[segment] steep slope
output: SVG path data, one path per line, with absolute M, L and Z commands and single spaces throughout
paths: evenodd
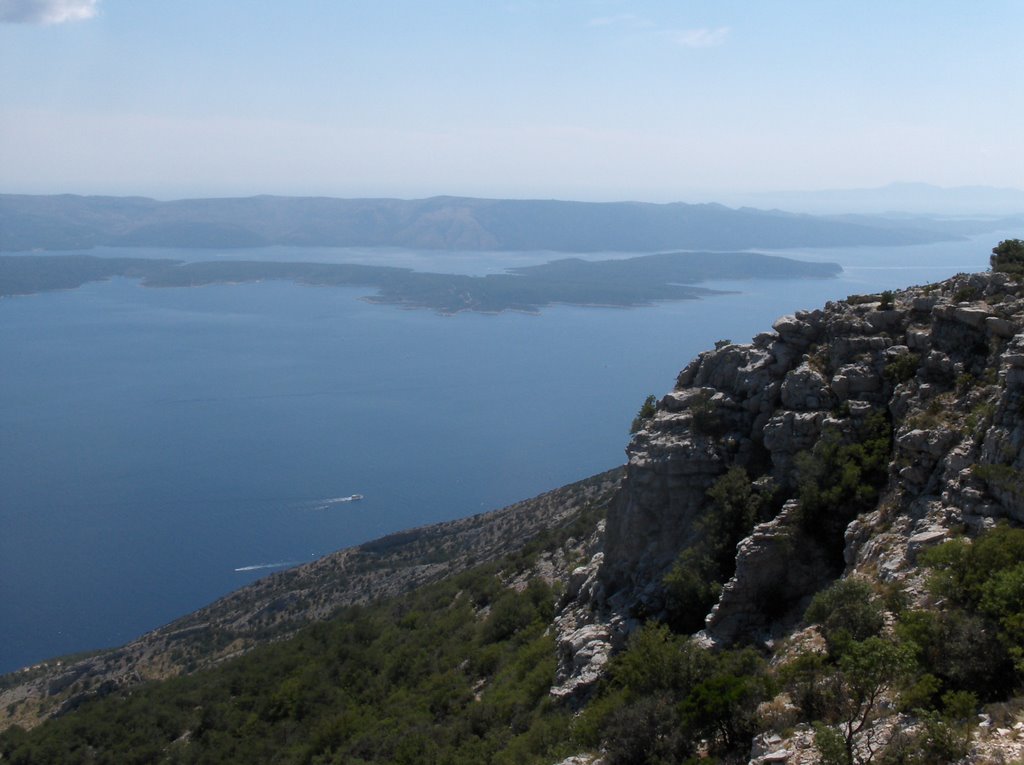
M 543 533 L 569 526 L 589 508 L 603 508 L 619 484 L 621 470 L 616 469 L 490 513 L 398 533 L 332 554 L 314 562 L 261 579 L 124 646 L 79 657 L 58 658 L 0 678 L 0 730 L 14 724 L 33 726 L 43 719 L 72 709 L 87 700 L 150 680 L 194 673 L 269 642 L 285 639 L 305 625 L 328 618 L 343 607 L 392 597 L 510 554 Z
M 661 399 L 657 413 L 631 441 L 625 491 L 609 519 L 602 579 L 606 597 L 657 614 L 665 609 L 663 589 L 656 587 L 701 529 L 696 521 L 708 510 L 707 490 L 733 466 L 773 484 L 773 515 L 739 551 L 737 579 L 728 586 L 708 624 L 710 633 L 728 642 L 771 628 L 771 620 L 756 604 L 770 594 L 758 588 L 771 585 L 777 606 L 796 605 L 864 554 L 863 519 L 851 530 L 846 526 L 865 509 L 881 514 L 918 547 L 925 540 L 917 535 L 958 524 L 978 525 L 984 517 L 1024 520 L 1024 505 L 1014 475 L 1022 471 L 1024 355 L 1024 305 L 1018 284 L 1005 274 L 975 274 L 887 295 L 858 297 L 782 318 L 750 345 L 730 345 L 702 354 L 681 372 L 676 389 Z M 863 444 L 872 438 L 885 440 L 887 460 L 878 476 L 858 475 L 860 486 L 875 483 L 869 496 L 833 498 L 817 517 L 798 522 L 798 501 L 810 502 L 811 481 L 822 480 L 821 492 L 841 481 L 838 475 L 813 476 L 814 466 L 799 461 L 798 454 L 823 454 L 826 444 Z M 768 576 L 769 547 L 784 531 L 792 545 L 802 550 L 802 564 Z M 908 565 L 904 556 L 885 562 L 892 575 Z
M 596 708 L 625 704 L 598 719 L 612 730 L 630 720 L 646 732 L 625 742 L 604 739 L 610 762 L 631 762 L 670 730 L 701 723 L 694 702 L 725 715 L 702 750 L 739 762 L 748 756 L 727 731 L 757 733 L 750 762 L 865 762 L 886 752 L 901 762 L 987 762 L 1024 753 L 1018 734 L 1024 726 L 1007 705 L 986 708 L 982 727 L 970 727 L 981 702 L 1003 701 L 1022 687 L 1020 617 L 1024 606 L 1013 578 L 1024 572 L 1024 541 L 995 525 L 1024 523 L 1024 286 L 1004 272 L 956 276 L 944 283 L 829 303 L 822 309 L 783 317 L 749 345 L 724 343 L 691 362 L 632 439 L 622 492 L 610 509 L 603 551 L 580 575 L 585 581 L 557 619 L 561 660 L 555 694 Z M 605 685 L 609 656 L 626 647 L 650 660 L 665 636 L 626 640 L 641 624 L 661 621 L 696 636 L 696 644 L 729 653 L 754 644 L 770 664 L 724 677 L 717 689 L 650 686 L 679 705 L 658 713 L 626 686 L 610 695 Z M 684 741 L 663 758 L 672 762 L 702 748 Z M 715 696 L 732 683 L 747 690 L 747 701 Z M 867 628 L 849 613 L 874 613 Z M 836 636 L 836 620 L 854 631 Z

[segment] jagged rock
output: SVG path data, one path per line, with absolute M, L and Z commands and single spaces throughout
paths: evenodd
M 570 575 L 566 591 L 566 599 L 575 600 L 582 596 L 586 601 L 594 600 L 595 590 L 599 585 L 597 574 L 605 555 L 600 552 L 595 554 L 588 564 L 574 569 Z M 604 530 L 602 521 L 600 532 Z
M 782 377 L 793 365 L 795 360 L 799 358 L 801 354 L 801 346 L 790 344 L 780 339 L 771 344 L 769 351 L 774 361 L 771 370 L 775 376 Z
M 908 554 L 911 559 L 915 559 L 918 553 L 924 548 L 936 545 L 950 537 L 949 529 L 940 528 L 934 528 L 921 532 L 917 533 L 910 537 L 908 541 Z
M 927 351 L 930 347 L 931 335 L 929 331 L 920 329 L 909 329 L 906 334 L 906 343 L 909 348 L 916 352 L 920 352 Z
M 882 380 L 872 366 L 866 363 L 861 362 L 840 366 L 832 383 L 832 388 L 837 397 L 841 401 L 877 392 L 882 388 Z
M 928 377 L 936 380 L 943 381 L 951 380 L 955 373 L 955 368 L 953 363 L 949 356 L 942 352 L 937 350 L 932 350 L 925 357 L 922 362 L 922 368 Z
M 599 574 L 606 591 L 596 606 L 625 614 L 632 608 L 657 614 L 662 578 L 677 555 L 696 541 L 701 515 L 712 507 L 705 491 L 714 479 L 735 464 L 749 470 L 752 479 L 770 475 L 788 501 L 775 518 L 758 524 L 737 546 L 735 574 L 724 586 L 697 639 L 703 646 L 772 641 L 794 626 L 810 596 L 845 568 L 844 574 L 896 586 L 919 608 L 927 601 L 926 574 L 916 562 L 921 552 L 967 529 L 973 534 L 1006 517 L 1024 523 L 1024 476 L 1024 305 L 1022 288 L 1003 274 L 958 276 L 942 284 L 895 293 L 891 310 L 865 299 L 829 303 L 823 311 L 784 316 L 750 346 L 732 345 L 704 353 L 679 376 L 679 388 L 666 398 L 648 434 L 638 434 L 628 449 L 627 476 L 619 503 L 610 509 L 605 561 Z M 814 448 L 825 432 L 834 431 L 844 444 L 855 443 L 859 425 L 879 411 L 890 420 L 894 436 L 890 465 L 876 505 L 852 520 L 843 531 L 841 562 L 796 521 L 796 455 Z M 810 729 L 797 727 L 786 739 L 767 733 L 754 742 L 750 762 L 818 762 Z M 865 734 L 883 737 L 917 723 L 890 710 Z M 718 433 L 696 432 L 695 402 L 705 407 L 701 418 L 723 425 Z M 780 727 L 791 728 L 780 700 Z M 906 368 L 908 353 L 918 356 L 916 367 Z M 886 371 L 897 362 L 898 380 Z M 991 738 L 1011 738 L 999 730 Z M 977 465 L 996 467 L 979 473 Z
M 805 362 L 795 369 L 787 373 L 781 386 L 781 402 L 786 408 L 794 410 L 808 410 L 829 409 L 833 404 L 833 397 L 824 377 L 821 373 L 813 369 Z
M 776 620 L 785 619 L 804 597 L 820 588 L 829 578 L 831 566 L 796 526 L 797 503 L 791 500 L 774 520 L 757 525 L 751 534 L 740 542 L 737 547 L 735 575 L 724 586 L 719 600 L 707 617 L 704 633 L 715 643 L 729 645 L 741 637 L 769 637 Z
M 847 570 L 870 565 L 885 581 L 902 581 L 912 574 L 917 551 L 945 537 L 958 523 L 983 524 L 986 518 L 1024 517 L 1024 500 L 993 479 L 987 483 L 974 475 L 975 463 L 1024 466 L 1020 456 L 1024 434 L 1024 305 L 1015 282 L 1000 274 L 958 276 L 942 284 L 896 292 L 886 311 L 875 301 L 831 301 L 824 310 L 783 316 L 749 346 L 731 344 L 702 354 L 679 374 L 677 389 L 665 397 L 652 423 L 630 443 L 623 493 L 609 514 L 605 561 L 600 573 L 606 603 L 622 609 L 638 604 L 658 612 L 661 581 L 682 549 L 695 542 L 699 517 L 708 507 L 707 488 L 733 464 L 749 469 L 753 477 L 771 475 L 781 490 L 794 496 L 796 455 L 814 447 L 825 430 L 833 429 L 846 441 L 854 440 L 858 425 L 879 410 L 892 419 L 895 442 L 884 511 L 855 520 L 845 535 Z M 759 527 L 738 546 L 736 575 L 725 587 L 707 628 L 725 643 L 771 628 L 759 587 L 769 581 L 793 598 L 820 582 L 827 567 L 788 557 L 795 530 L 784 523 L 784 515 Z M 920 357 L 914 374 L 896 381 L 885 375 L 888 366 L 912 353 Z M 983 392 L 979 381 L 993 370 L 999 371 L 998 395 Z M 954 302 L 964 295 L 975 295 L 974 302 Z
M 975 329 L 984 330 L 986 319 L 992 315 L 990 311 L 975 306 L 965 305 L 940 305 L 933 308 L 933 313 L 936 317 L 950 321 L 959 322 Z
M 572 668 L 572 674 L 556 687 L 551 690 L 552 696 L 561 697 L 571 694 L 577 686 L 591 684 L 600 678 L 603 669 L 609 658 L 611 650 L 611 632 L 605 625 L 589 624 L 571 633 L 559 642 L 559 658 Z
M 951 429 L 942 427 L 929 430 L 915 429 L 898 436 L 896 443 L 897 447 L 913 459 L 929 458 L 933 462 L 946 453 L 953 442 L 958 439 L 959 434 Z
M 773 324 L 773 328 L 784 343 L 799 348 L 805 348 L 813 342 L 818 334 L 818 323 L 813 315 L 803 313 L 799 316 L 795 315 L 787 315 L 780 318 Z
M 554 765 L 600 765 L 605 761 L 602 759 L 596 759 L 596 756 L 592 754 L 577 754 L 563 759 Z
M 989 332 L 997 337 L 1006 339 L 1013 337 L 1018 327 L 1012 321 L 995 316 L 988 316 L 985 320 L 985 327 Z
M 866 315 L 865 319 L 874 331 L 879 332 L 893 332 L 900 331 L 905 325 L 907 321 L 907 317 L 905 312 L 900 310 L 876 310 Z
M 622 647 L 627 634 L 634 626 L 631 620 L 616 616 L 603 621 L 595 621 L 594 614 L 577 603 L 557 616 L 554 623 L 558 635 L 557 650 L 558 663 L 554 685 L 548 690 L 552 698 L 571 703 L 578 703 L 584 700 L 603 676 L 612 652 Z
M 812 447 L 819 437 L 825 417 L 824 412 L 805 412 L 779 411 L 762 426 L 761 439 L 764 446 L 770 453 L 774 469 L 776 480 L 785 483 L 792 467 L 793 460 L 796 454 Z

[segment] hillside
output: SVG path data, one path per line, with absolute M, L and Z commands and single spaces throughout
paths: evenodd
M 423 200 L 310 198 L 261 196 L 245 198 L 162 201 L 136 197 L 39 196 L 0 194 L 0 251 L 59 250 L 86 249 L 100 245 L 188 248 L 222 248 L 267 246 L 400 247 L 431 250 L 546 250 L 564 252 L 647 252 L 676 249 L 736 250 L 754 247 L 769 248 L 915 244 L 955 239 L 956 235 L 911 225 L 874 224 L 869 220 L 846 221 L 747 208 L 733 209 L 713 204 L 590 203 L 549 200 L 498 200 L 439 196 Z
M 602 512 L 621 476 L 621 470 L 613 470 L 500 510 L 395 534 L 329 555 L 306 565 L 273 574 L 143 636 L 125 646 L 80 657 L 61 657 L 0 678 L 0 729 L 15 723 L 32 726 L 40 719 L 76 707 L 87 699 L 148 680 L 171 677 L 201 670 L 264 643 L 288 637 L 306 624 L 332 616 L 341 608 L 391 597 L 516 552 L 531 539 L 553 530 L 571 527 L 578 517 L 596 507 Z
M 992 271 L 879 295 L 856 296 L 782 318 L 750 344 L 721 343 L 684 367 L 674 388 L 638 416 L 623 477 L 611 473 L 497 514 L 386 540 L 268 580 L 221 602 L 219 623 L 200 612 L 150 640 L 189 677 L 145 685 L 129 660 L 114 684 L 78 683 L 85 675 L 50 665 L 5 682 L 6 723 L 58 716 L 28 732 L 13 727 L 0 737 L 0 751 L 13 762 L 213 762 L 217 761 L 639 763 L 649 762 L 856 763 L 1005 762 L 1024 757 L 1024 382 L 1024 283 L 1010 273 Z M 399 554 L 372 586 L 351 584 L 344 561 L 366 562 L 382 551 Z M 177 656 L 168 638 L 192 625 L 209 631 L 188 656 Z M 281 586 L 302 604 L 299 617 L 271 618 L 278 599 L 260 591 Z M 439 546 L 451 564 L 412 577 Z M 331 616 L 334 606 L 403 593 Z M 1024 244 L 1010 242 L 999 253 L 1024 256 Z M 453 555 L 466 545 L 465 532 L 479 553 Z M 516 518 L 534 519 L 514 535 Z

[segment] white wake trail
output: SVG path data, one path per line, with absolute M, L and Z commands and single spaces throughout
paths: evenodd
M 247 572 L 259 570 L 283 568 L 299 565 L 301 561 L 286 561 L 284 562 L 268 563 L 251 565 L 240 567 L 234 569 L 235 572 Z

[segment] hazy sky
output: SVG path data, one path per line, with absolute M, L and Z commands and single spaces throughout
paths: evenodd
M 606 200 L 690 201 L 727 192 L 876 186 L 895 181 L 1020 187 L 1024 181 L 1024 3 L 1020 0 L 780 0 L 648 1 L 414 0 L 0 0 L 0 192 L 141 194 L 163 198 L 267 193 L 418 197 L 440 194 Z

